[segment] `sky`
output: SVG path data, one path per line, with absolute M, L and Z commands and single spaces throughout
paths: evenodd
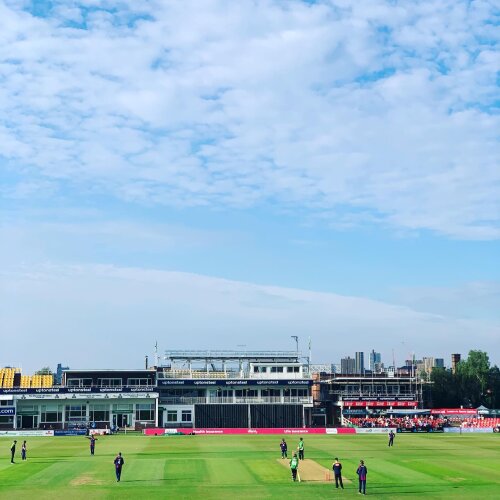
M 500 364 L 500 312 L 499 11 L 495 1 L 425 0 L 228 1 L 56 0 L 52 1 L 0 0 L 0 365 L 22 366 L 26 373 L 60 362 L 73 368 L 140 368 L 158 341 L 159 349 L 295 349 L 294 334 L 304 355 L 311 337 L 312 363 L 338 363 L 342 357 L 376 349 L 386 364 L 401 364 L 412 355 L 443 357 L 448 365 L 451 353 L 480 349 L 488 352 L 493 363 Z

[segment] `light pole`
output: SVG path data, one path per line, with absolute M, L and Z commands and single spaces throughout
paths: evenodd
M 299 351 L 298 346 L 298 341 L 299 337 L 295 335 L 292 335 L 291 338 L 295 339 L 296 344 L 296 348 L 297 356 Z

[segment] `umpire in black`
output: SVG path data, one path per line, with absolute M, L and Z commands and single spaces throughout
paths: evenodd
M 333 463 L 332 468 L 334 475 L 336 487 L 337 489 L 340 486 L 343 490 L 344 488 L 342 478 L 342 472 L 341 474 L 342 469 L 342 465 L 339 461 L 338 458 L 335 458 L 335 462 Z
M 15 463 L 14 460 L 16 448 L 17 441 L 15 440 L 14 440 L 12 445 L 10 449 L 11 451 L 11 463 Z

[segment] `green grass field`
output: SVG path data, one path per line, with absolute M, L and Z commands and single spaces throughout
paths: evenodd
M 500 434 L 458 435 L 397 435 L 395 448 L 388 449 L 386 436 L 305 436 L 306 457 L 326 467 L 330 466 L 335 455 L 341 459 L 345 477 L 354 481 L 343 491 L 336 491 L 332 483 L 310 482 L 292 483 L 288 470 L 278 462 L 280 436 L 107 436 L 99 438 L 94 458 L 89 455 L 88 440 L 83 437 L 28 438 L 28 461 L 10 464 L 10 439 L 0 438 L 0 448 L 3 452 L 0 462 L 0 498 L 23 499 L 56 499 L 135 498 L 139 499 L 164 498 L 244 499 L 248 498 L 315 499 L 358 496 L 355 470 L 360 459 L 364 459 L 368 468 L 367 495 L 376 498 L 442 498 L 446 497 L 476 499 L 500 498 Z M 119 450 L 125 458 L 121 484 L 115 482 L 113 460 Z M 287 436 L 289 449 L 296 445 L 298 437 Z M 17 438 L 19 446 L 24 438 Z

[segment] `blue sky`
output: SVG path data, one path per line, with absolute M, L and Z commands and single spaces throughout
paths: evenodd
M 290 335 L 299 335 L 304 350 L 311 335 L 315 362 L 334 362 L 357 350 L 380 350 L 384 359 L 402 361 L 411 353 L 442 357 L 476 348 L 487 350 L 493 362 L 500 363 L 500 175 L 498 133 L 498 15 L 492 2 L 431 1 L 410 3 L 393 1 L 189 2 L 93 1 L 37 2 L 0 0 L 0 89 L 1 247 L 0 364 L 22 364 L 27 371 L 62 361 L 74 367 L 139 366 L 157 339 L 161 348 L 294 348 Z M 82 346 L 97 346 L 90 357 Z

